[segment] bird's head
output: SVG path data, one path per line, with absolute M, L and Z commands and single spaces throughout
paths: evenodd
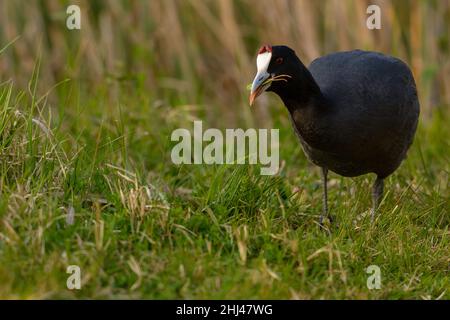
M 257 73 L 253 81 L 249 101 L 251 107 L 257 97 L 265 91 L 272 91 L 282 96 L 285 91 L 290 90 L 291 83 L 295 80 L 295 76 L 298 75 L 298 71 L 299 65 L 302 65 L 299 59 L 293 50 L 286 46 L 275 46 L 265 45 L 259 49 L 257 57 Z

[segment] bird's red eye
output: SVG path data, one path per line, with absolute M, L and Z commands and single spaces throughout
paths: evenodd
M 277 65 L 279 65 L 283 63 L 283 58 L 281 57 L 277 57 L 275 61 Z

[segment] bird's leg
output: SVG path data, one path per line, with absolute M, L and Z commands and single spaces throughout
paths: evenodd
M 324 167 L 322 167 L 322 171 L 323 189 L 323 203 L 322 214 L 320 217 L 320 224 L 323 224 L 325 218 L 328 218 L 328 214 L 327 195 L 327 179 L 328 169 Z
M 373 221 L 375 217 L 376 210 L 377 210 L 380 204 L 381 200 L 383 196 L 384 182 L 384 180 L 378 177 L 377 177 L 374 183 L 372 191 L 373 202 L 373 206 L 371 214 L 371 220 Z

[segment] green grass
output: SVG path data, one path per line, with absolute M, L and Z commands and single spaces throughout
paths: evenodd
M 266 298 L 347 298 L 430 299 L 450 297 L 449 139 L 448 112 L 444 108 L 434 110 L 432 119 L 422 121 L 406 162 L 387 180 L 385 197 L 374 224 L 369 219 L 371 175 L 347 180 L 331 173 L 329 189 L 329 206 L 336 219 L 328 234 L 318 227 L 322 193 L 319 170 L 307 162 L 287 119 L 287 113 L 277 99 L 269 100 L 275 128 L 280 128 L 282 170 L 277 176 L 260 176 L 257 166 L 242 166 L 173 165 L 170 159 L 172 129 L 180 127 L 192 128 L 192 120 L 202 114 L 180 104 L 161 104 L 151 93 L 137 87 L 119 86 L 118 100 L 110 99 L 107 89 L 95 95 L 83 95 L 76 83 L 62 82 L 51 92 L 65 98 L 66 103 L 53 103 L 50 96 L 37 96 L 36 71 L 27 90 L 19 90 L 9 81 L 0 85 L 0 298 L 211 298 L 215 299 Z M 67 265 L 80 265 L 82 274 L 82 290 L 69 291 L 66 287 Z M 381 290 L 367 290 L 365 269 L 370 265 L 378 265 L 383 273 Z M 66 222 L 69 212 L 75 213 L 73 225 Z
M 0 298 L 265 298 L 450 299 L 449 94 L 448 5 L 443 1 L 382 2 L 382 31 L 368 31 L 365 26 L 366 4 L 359 1 L 290 2 L 259 0 L 257 7 L 250 1 L 183 1 L 117 2 L 81 1 L 82 31 L 67 31 L 65 24 L 67 1 L 18 1 L 4 1 L 4 17 L 0 21 Z M 330 173 L 329 206 L 336 221 L 326 233 L 317 224 L 323 206 L 320 170 L 306 161 L 281 102 L 273 96 L 248 109 L 245 85 L 253 79 L 255 51 L 263 43 L 284 43 L 293 47 L 306 64 L 321 54 L 358 48 L 389 53 L 406 61 L 414 72 L 423 109 L 415 142 L 402 166 L 386 181 L 385 196 L 374 224 L 367 214 L 371 204 L 370 190 L 374 176 L 345 179 Z M 172 131 L 177 128 L 191 128 L 195 119 L 203 120 L 203 128 L 262 127 L 279 128 L 282 169 L 277 176 L 260 176 L 258 166 L 174 165 L 170 160 Z M 67 265 L 81 266 L 82 290 L 71 291 L 66 288 Z M 381 290 L 368 290 L 366 268 L 372 264 L 381 267 Z

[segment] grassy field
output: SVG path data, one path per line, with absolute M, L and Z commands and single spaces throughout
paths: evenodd
M 386 28 L 373 37 L 365 31 L 360 38 L 353 10 L 366 7 L 364 1 L 346 1 L 337 20 L 348 18 L 349 27 L 338 32 L 338 41 L 325 33 L 335 28 L 327 19 L 315 33 L 289 29 L 290 24 L 276 24 L 277 16 L 291 12 L 308 31 L 334 11 L 337 1 L 326 1 L 322 7 L 302 0 L 292 10 L 277 1 L 273 15 L 264 14 L 272 1 L 264 1 L 247 17 L 249 1 L 151 1 L 151 9 L 134 2 L 117 2 L 109 8 L 102 1 L 80 2 L 89 13 L 80 31 L 64 30 L 64 1 L 31 2 L 25 11 L 17 8 L 22 1 L 5 1 L 0 4 L 3 13 L 0 24 L 0 298 L 96 298 L 327 299 L 450 299 L 450 290 L 449 93 L 450 73 L 448 31 L 437 31 L 449 12 L 448 2 L 407 2 L 400 9 L 388 2 Z M 374 176 L 347 179 L 331 173 L 329 185 L 329 207 L 336 220 L 327 233 L 317 226 L 322 207 L 320 170 L 307 162 L 289 122 L 287 112 L 277 97 L 266 95 L 254 109 L 248 108 L 246 86 L 254 75 L 254 53 L 262 40 L 295 44 L 306 64 L 314 57 L 330 51 L 359 47 L 396 54 L 411 64 L 418 83 L 422 107 L 419 128 L 408 158 L 386 182 L 386 194 L 376 219 L 372 224 L 368 212 L 371 205 L 370 189 Z M 204 120 L 204 126 L 220 128 L 280 128 L 280 157 L 283 167 L 276 176 L 261 176 L 258 166 L 238 165 L 174 165 L 171 160 L 171 132 L 177 128 L 191 128 L 194 119 Z M 68 265 L 79 265 L 82 277 L 82 290 L 67 290 Z M 381 270 L 381 290 L 368 290 L 366 267 L 377 264 Z M 279 28 L 264 37 L 261 32 L 270 21 Z M 395 15 L 407 7 L 411 16 Z M 20 20 L 31 21 L 20 28 Z M 169 32 L 169 41 L 160 35 Z M 228 32 L 219 36 L 222 27 Z

